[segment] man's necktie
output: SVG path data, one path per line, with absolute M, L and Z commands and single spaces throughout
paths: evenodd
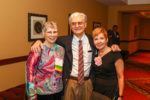
M 84 82 L 84 64 L 83 55 L 83 51 L 82 40 L 79 40 L 79 53 L 78 66 L 78 82 L 79 84 L 83 84 Z

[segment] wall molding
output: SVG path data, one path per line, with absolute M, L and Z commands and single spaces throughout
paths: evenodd
M 9 64 L 16 63 L 20 62 L 25 61 L 27 60 L 28 56 L 18 56 L 20 57 L 16 57 L 4 59 L 0 60 L 0 66 Z
M 137 39 L 139 40 L 143 40 L 150 41 L 150 39 Z
M 128 55 L 129 56 L 131 56 L 135 54 L 135 53 L 142 52 L 150 52 L 150 50 L 146 50 L 141 49 L 137 50 L 134 52 Z
M 128 43 L 137 41 L 142 40 L 146 41 L 150 41 L 150 39 L 136 39 L 134 40 L 120 40 L 121 43 Z
M 150 52 L 150 50 L 147 50 L 139 49 L 138 52 Z

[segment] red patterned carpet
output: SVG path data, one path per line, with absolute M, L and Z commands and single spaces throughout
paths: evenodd
M 125 71 L 125 84 L 124 99 L 122 100 L 150 100 L 150 53 L 136 53 L 138 54 L 134 54 L 132 57 L 128 57 L 130 58 L 126 60 Z
M 141 89 L 143 89 L 145 92 L 150 93 L 150 79 L 138 79 L 134 80 L 131 80 L 127 81 L 134 85 Z
M 150 100 L 150 99 L 145 96 L 141 93 L 137 91 L 131 87 L 126 84 L 125 87 L 124 96 L 123 100 Z
M 141 63 L 143 67 L 143 65 L 150 66 L 150 53 L 146 52 L 147 53 L 137 53 L 127 59 L 128 64 L 129 63 L 132 63 L 138 65 L 139 64 L 140 65 Z

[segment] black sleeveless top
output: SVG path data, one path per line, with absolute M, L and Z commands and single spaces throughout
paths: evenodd
M 115 64 L 116 61 L 121 58 L 122 59 L 120 52 L 115 52 L 111 51 L 109 52 L 102 57 L 102 65 L 100 66 L 95 65 L 95 63 L 93 60 L 92 68 L 93 66 L 94 76 L 98 78 L 108 79 L 112 79 L 117 78 Z M 96 57 L 99 55 L 94 56 Z

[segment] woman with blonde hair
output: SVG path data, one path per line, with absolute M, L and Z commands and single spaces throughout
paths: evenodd
M 58 35 L 58 33 L 57 26 L 55 22 L 51 21 L 52 22 L 46 22 L 43 26 L 42 30 L 45 40 L 43 43 L 43 48 L 41 52 L 32 52 L 32 50 L 29 54 L 26 66 L 26 85 L 28 100 L 61 100 L 61 92 L 63 88 L 62 77 L 62 68 L 64 56 L 64 48 L 61 46 L 55 43 L 57 39 Z

